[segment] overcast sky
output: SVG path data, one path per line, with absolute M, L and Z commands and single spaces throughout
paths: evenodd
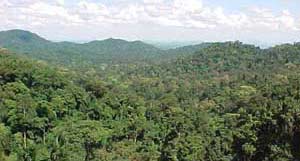
M 300 41 L 300 0 L 51 0 L 0 0 L 0 30 L 19 29 L 29 30 L 51 40 L 85 41 L 97 39 L 103 39 L 113 37 L 131 40 L 183 41 L 216 41 L 239 40 L 246 42 L 268 42 L 275 43 Z

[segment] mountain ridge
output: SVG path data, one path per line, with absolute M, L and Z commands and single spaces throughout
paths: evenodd
M 14 30 L 0 31 L 0 47 L 6 48 L 18 54 L 25 54 L 30 57 L 35 59 L 48 61 L 63 65 L 78 64 L 93 64 L 95 65 L 105 63 L 105 64 L 133 62 L 138 63 L 141 61 L 150 60 L 154 61 L 161 60 L 170 59 L 174 57 L 174 55 L 187 54 L 193 53 L 206 46 L 200 44 L 196 46 L 186 46 L 183 48 L 179 48 L 167 50 L 161 49 L 152 45 L 139 40 L 131 41 L 124 40 L 122 39 L 110 38 L 102 40 L 95 40 L 84 43 L 76 43 L 67 41 L 55 42 L 48 40 L 30 31 L 16 29 Z M 188 52 L 183 52 L 184 49 Z M 186 50 L 187 47 L 190 50 Z

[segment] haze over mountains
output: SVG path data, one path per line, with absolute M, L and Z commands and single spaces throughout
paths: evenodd
M 102 40 L 97 40 L 86 43 L 60 42 L 53 42 L 41 37 L 38 35 L 29 31 L 19 30 L 0 31 L 0 46 L 9 49 L 14 52 L 19 53 L 30 55 L 32 57 L 50 62 L 54 62 L 59 64 L 63 64 L 67 63 L 70 64 L 74 63 L 78 63 L 78 61 L 83 64 L 91 62 L 95 64 L 100 63 L 119 63 L 131 61 L 150 60 L 154 57 L 158 56 L 164 58 L 169 58 L 171 54 L 173 58 L 175 54 L 191 54 L 207 45 L 208 44 L 203 44 L 181 47 L 174 49 L 164 50 L 149 44 L 145 43 L 141 41 L 129 41 L 118 39 L 113 39 L 113 38 Z

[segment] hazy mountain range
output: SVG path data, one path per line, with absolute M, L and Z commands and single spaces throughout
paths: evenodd
M 35 58 L 61 64 L 70 64 L 79 63 L 83 64 L 88 63 L 98 64 L 99 63 L 119 63 L 131 61 L 152 60 L 150 59 L 160 57 L 167 60 L 170 56 L 174 57 L 174 54 L 191 54 L 208 45 L 207 43 L 200 44 L 181 47 L 166 50 L 141 41 L 128 41 L 120 39 L 113 39 L 113 38 L 102 40 L 97 40 L 85 43 L 61 42 L 54 42 L 46 39 L 36 34 L 29 31 L 19 30 L 0 31 L 0 47 L 6 48 L 14 52 L 21 54 L 25 54 Z

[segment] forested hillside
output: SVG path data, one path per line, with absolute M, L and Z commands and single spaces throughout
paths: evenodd
M 154 62 L 164 60 L 168 60 L 177 56 L 175 55 L 191 54 L 200 49 L 208 45 L 209 44 L 202 44 L 167 50 L 163 50 L 155 47 L 153 45 L 147 44 L 141 41 L 132 41 L 132 42 L 119 39 L 111 39 L 93 41 L 81 44 L 69 42 L 52 42 L 28 31 L 19 30 L 0 31 L 0 46 L 22 55 L 26 55 L 37 60 L 43 60 L 53 64 L 80 68 L 101 68 L 109 65 L 133 63 L 138 64 L 141 62 Z
M 278 160 L 283 161 L 300 160 L 300 44 L 286 44 L 267 49 L 262 49 L 252 45 L 246 45 L 239 42 L 227 42 L 225 43 L 211 43 L 192 54 L 177 54 L 163 63 L 159 62 L 160 57 L 155 57 L 154 62 L 143 61 L 139 63 L 128 61 L 103 68 L 96 68 L 87 61 L 86 68 L 70 68 L 68 63 L 63 67 L 52 65 L 52 60 L 38 61 L 27 58 L 41 59 L 34 54 L 28 53 L 25 58 L 6 49 L 0 49 L 0 161 L 98 161 L 108 160 L 149 161 L 153 160 L 170 161 L 232 161 L 239 160 L 243 161 Z M 105 49 L 96 49 L 92 46 L 109 46 L 106 51 L 111 51 L 117 48 L 121 50 L 131 50 L 135 46 L 140 46 L 135 54 L 143 52 L 147 45 L 140 42 L 131 42 L 125 46 L 123 41 L 111 39 L 103 42 L 92 42 L 86 45 L 88 49 L 100 52 Z M 61 53 L 61 62 L 72 62 L 69 57 Z M 33 45 L 40 39 L 32 37 Z M 77 44 L 62 43 L 69 47 Z M 149 52 L 156 52 L 156 48 L 150 48 Z M 101 59 L 96 55 L 94 59 Z

